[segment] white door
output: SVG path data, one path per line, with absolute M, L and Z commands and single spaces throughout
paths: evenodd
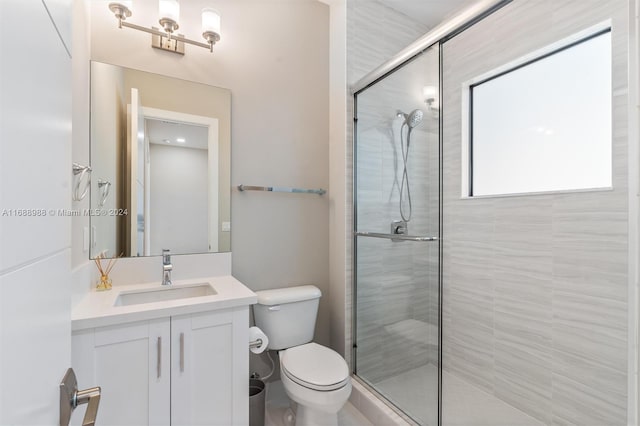
M 41 1 L 1 0 L 0 5 L 0 36 L 2 40 L 2 58 L 0 65 L 0 219 L 0 425 L 55 425 L 59 419 L 59 384 L 71 362 L 70 218 L 57 215 L 58 209 L 71 209 L 71 72 L 70 45 L 65 45 L 59 34 L 70 35 L 69 20 L 59 19 L 54 23 L 51 17 L 71 17 L 71 1 L 46 2 L 52 8 L 49 12 Z

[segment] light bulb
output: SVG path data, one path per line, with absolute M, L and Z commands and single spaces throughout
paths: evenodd
M 437 93 L 437 88 L 434 86 L 424 86 L 423 89 L 423 96 L 425 100 L 425 101 L 429 99 L 433 99 L 436 97 Z
M 180 21 L 179 20 L 179 12 L 180 6 L 178 0 L 159 0 L 159 11 L 160 19 L 167 18 L 165 19 L 170 19 L 176 22 Z
M 438 89 L 434 86 L 423 86 L 423 100 L 428 106 L 430 110 L 438 109 L 437 97 Z
M 219 13 L 215 10 L 211 8 L 204 8 L 202 11 L 202 33 L 210 32 L 214 32 L 220 35 L 220 17 Z

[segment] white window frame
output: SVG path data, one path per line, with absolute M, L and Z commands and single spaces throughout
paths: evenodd
M 515 60 L 482 74 L 462 83 L 461 109 L 462 113 L 461 128 L 461 199 L 506 197 L 560 193 L 607 191 L 613 190 L 613 179 L 611 186 L 594 188 L 564 189 L 547 191 L 480 195 L 471 195 L 472 185 L 472 167 L 471 160 L 472 145 L 471 124 L 472 120 L 471 101 L 471 90 L 473 86 L 497 76 L 513 71 L 522 66 L 538 61 L 588 39 L 608 30 L 612 31 L 612 20 L 606 20 L 563 39 L 527 54 Z M 613 162 L 614 155 L 612 152 L 611 161 Z M 613 163 L 611 169 L 613 175 Z

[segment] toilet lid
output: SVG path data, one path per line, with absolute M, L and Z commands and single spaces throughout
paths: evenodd
M 348 380 L 349 376 L 348 368 L 344 359 L 336 352 L 328 348 L 312 342 L 287 349 L 280 354 L 282 369 L 289 378 L 301 385 L 312 389 L 321 390 L 332 390 L 340 388 L 344 386 Z

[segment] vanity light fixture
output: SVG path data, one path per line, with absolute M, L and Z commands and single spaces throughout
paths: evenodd
M 184 43 L 190 44 L 208 49 L 213 53 L 213 45 L 220 40 L 220 16 L 217 11 L 211 8 L 206 8 L 202 10 L 202 35 L 206 43 L 196 41 L 186 38 L 180 34 L 175 34 L 179 27 L 178 23 L 180 6 L 178 0 L 159 0 L 159 23 L 163 30 L 153 27 L 149 28 L 126 22 L 126 19 L 132 16 L 131 5 L 131 1 L 126 1 L 122 0 L 118 2 L 109 3 L 109 8 L 118 20 L 118 28 L 126 27 L 152 34 L 152 46 L 161 49 L 184 55 Z

